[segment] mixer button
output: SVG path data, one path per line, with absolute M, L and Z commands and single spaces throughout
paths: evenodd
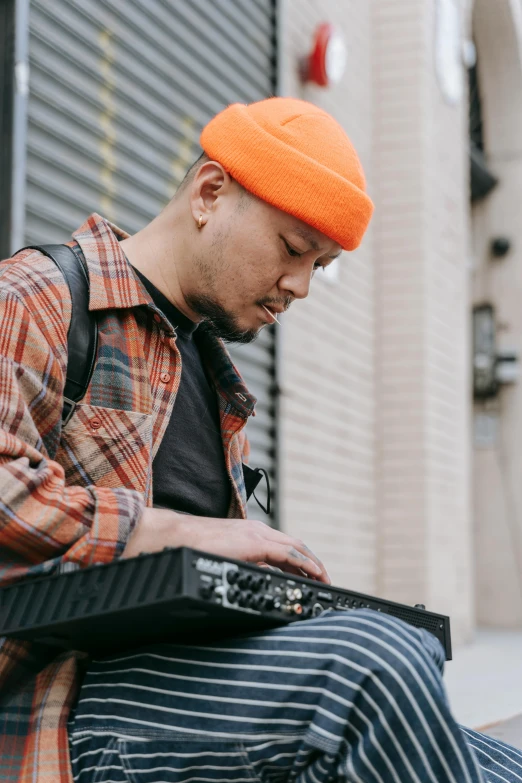
M 232 570 L 227 571 L 226 577 L 229 584 L 235 584 L 237 581 L 239 577 L 239 571 L 236 569 Z
M 199 593 L 202 598 L 207 599 L 211 597 L 213 592 L 213 585 L 209 583 L 205 583 L 201 585 L 199 589 Z

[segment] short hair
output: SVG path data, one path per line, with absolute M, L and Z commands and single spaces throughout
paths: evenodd
M 197 159 L 190 167 L 185 174 L 185 175 L 178 188 L 178 192 L 185 188 L 194 178 L 197 172 L 202 165 L 209 160 L 209 159 L 204 150 Z
M 192 181 L 203 164 L 212 159 L 203 151 L 194 163 L 190 167 L 187 171 L 176 192 L 174 198 L 184 190 Z M 236 183 L 239 185 L 240 191 L 238 206 L 239 211 L 245 211 L 252 197 L 252 194 L 239 184 L 236 179 Z

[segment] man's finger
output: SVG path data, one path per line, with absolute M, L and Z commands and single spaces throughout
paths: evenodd
M 314 577 L 323 582 L 327 581 L 322 568 L 315 563 L 312 559 L 308 557 L 293 546 L 282 546 L 273 542 L 267 542 L 266 552 L 263 559 L 270 564 L 278 566 L 284 570 L 288 571 L 288 567 L 295 569 L 294 573 L 299 574 L 299 569 L 305 572 L 307 576 Z
M 303 554 L 307 559 L 311 560 L 317 565 L 320 570 L 320 576 L 314 573 L 314 576 L 318 576 L 323 581 L 331 585 L 331 580 L 327 571 L 321 560 L 315 555 L 315 553 L 300 540 L 293 538 L 282 532 L 266 526 L 266 536 L 271 540 L 276 541 L 284 545 L 290 546 Z

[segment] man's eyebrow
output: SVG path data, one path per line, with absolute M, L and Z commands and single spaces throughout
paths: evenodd
M 306 229 L 300 226 L 296 226 L 291 229 L 303 239 L 308 242 L 309 242 L 311 246 L 314 250 L 319 251 L 320 248 L 312 233 Z
M 316 251 L 320 251 L 320 248 L 315 238 L 312 233 L 305 228 L 299 226 L 295 226 L 292 230 L 303 239 L 309 242 L 312 248 Z M 330 255 L 329 258 L 333 260 L 337 259 L 342 253 L 342 248 L 338 253 L 334 255 Z

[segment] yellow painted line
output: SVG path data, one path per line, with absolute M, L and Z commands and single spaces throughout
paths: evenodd
M 116 84 L 116 80 L 113 70 L 113 64 L 115 60 L 115 54 L 113 36 L 113 30 L 105 29 L 99 33 L 98 41 L 103 53 L 99 61 L 99 67 L 103 82 L 100 88 L 99 95 L 104 110 L 99 114 L 99 122 L 105 137 L 99 141 L 99 148 L 103 162 L 100 172 L 100 179 L 104 189 L 100 199 L 100 209 L 109 220 L 114 221 L 114 207 L 113 198 L 117 190 L 114 175 L 117 165 L 117 160 L 114 148 L 116 140 L 116 131 L 113 121 L 116 114 L 116 106 L 114 100 L 114 91 Z
M 182 136 L 178 145 L 178 153 L 171 162 L 171 170 L 173 181 L 169 183 L 169 192 L 171 188 L 175 191 L 178 187 L 190 165 L 194 162 L 197 130 L 195 122 L 193 118 L 187 115 L 183 117 L 181 124 Z

